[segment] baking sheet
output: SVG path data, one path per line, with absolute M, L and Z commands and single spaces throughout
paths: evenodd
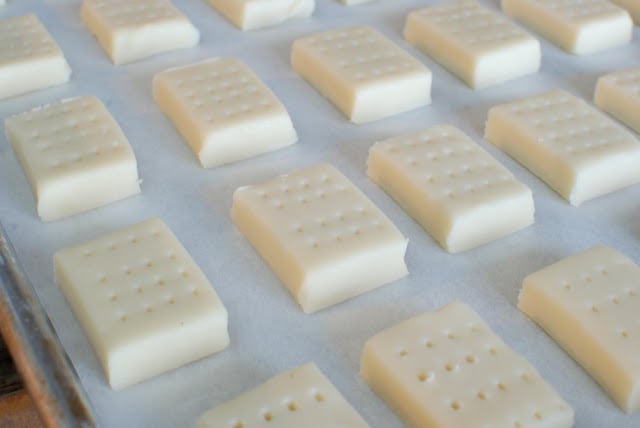
M 124 66 L 113 66 L 79 19 L 80 0 L 9 0 L 0 13 L 2 18 L 34 11 L 61 45 L 74 72 L 69 84 L 0 102 L 0 118 L 65 98 L 95 94 L 103 100 L 121 126 L 137 154 L 143 194 L 96 210 L 54 223 L 41 223 L 36 216 L 34 199 L 26 179 L 5 137 L 0 137 L 0 217 L 29 280 L 33 284 L 87 392 L 101 427 L 179 427 L 192 425 L 203 411 L 227 400 L 285 370 L 313 360 L 373 427 L 394 428 L 403 424 L 357 375 L 363 342 L 382 329 L 457 299 L 468 302 L 510 346 L 527 358 L 576 410 L 576 427 L 639 427 L 640 415 L 625 415 L 575 362 L 515 307 L 521 282 L 527 274 L 592 245 L 609 244 L 640 263 L 640 184 L 573 208 L 521 166 L 481 138 L 489 106 L 559 87 L 590 100 L 598 75 L 640 64 L 640 32 L 636 26 L 632 44 L 584 58 L 567 55 L 543 39 L 543 69 L 537 74 L 476 92 L 402 40 L 402 28 L 408 11 L 436 2 L 411 0 L 381 0 L 349 9 L 332 0 L 318 0 L 315 16 L 269 29 L 242 34 L 202 0 L 173 1 L 202 32 L 201 45 Z M 169 225 L 208 277 L 228 309 L 231 344 L 227 350 L 123 391 L 111 391 L 88 341 L 53 279 L 52 255 L 58 249 L 93 238 L 144 219 L 159 216 Z M 341 170 L 388 215 L 410 240 L 406 259 L 410 273 L 409 277 L 314 315 L 304 315 L 282 285 L 232 223 L 229 215 L 232 193 L 238 186 L 262 182 L 278 174 L 320 162 L 329 162 Z M 375 141 L 443 123 L 457 126 L 481 144 L 533 190 L 537 208 L 535 226 L 464 254 L 448 255 L 380 189 L 367 179 L 365 166 L 368 149 Z M 158 71 L 215 56 L 236 57 L 246 62 L 274 91 L 289 110 L 301 141 L 296 145 L 274 153 L 214 169 L 203 169 L 172 125 L 152 101 L 151 78 Z M 292 71 L 289 65 L 290 46 L 294 38 L 326 29 L 357 24 L 370 24 L 422 60 L 434 72 L 433 105 L 366 125 L 350 125 L 334 107 Z M 481 0 L 487 6 L 497 11 L 497 0 Z

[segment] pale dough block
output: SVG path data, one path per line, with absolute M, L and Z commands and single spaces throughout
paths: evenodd
M 636 23 L 636 24 L 640 24 L 640 2 L 637 0 L 609 0 L 611 1 L 629 12 L 631 16 Z
M 246 428 L 270 426 L 281 428 L 325 428 L 332 427 L 365 428 L 369 426 L 334 386 L 312 362 L 295 369 L 279 374 L 256 388 L 234 399 L 204 413 L 197 422 L 197 428 Z
M 81 9 L 81 17 L 88 29 L 96 38 L 114 64 L 122 64 L 146 58 L 156 54 L 194 46 L 198 44 L 200 36 L 198 29 L 192 25 L 190 21 L 167 0 L 137 0 L 133 2 L 129 0 L 84 0 Z
M 579 205 L 585 201 L 625 187 L 640 181 L 640 142 L 623 127 L 581 99 L 561 90 L 556 90 L 504 104 L 490 108 L 485 133 L 486 139 L 514 158 L 535 174 L 573 205 Z
M 277 25 L 294 18 L 302 18 L 311 16 L 315 8 L 315 0 L 208 0 L 208 2 L 237 27 L 244 31 L 262 28 Z
M 474 0 L 457 0 L 438 4 L 412 12 L 408 15 L 404 31 L 405 39 L 448 69 L 472 88 L 482 88 L 539 71 L 541 62 L 541 50 L 539 41 L 502 16 L 495 13 L 480 5 Z
M 54 105 L 43 107 L 5 119 L 5 129 L 10 143 L 31 185 L 36 201 L 38 214 L 43 221 L 56 220 L 99 207 L 133 195 L 140 192 L 136 158 L 129 142 L 116 122 L 98 98 L 90 96 L 64 101 Z
M 233 197 L 232 216 L 236 225 L 275 272 L 306 313 L 311 313 L 343 301 L 407 275 L 404 257 L 408 241 L 382 212 L 342 174 L 330 165 L 321 164 L 283 175 L 262 184 L 238 188 Z
M 426 105 L 431 102 L 431 88 L 432 74 L 428 68 L 374 29 L 364 26 L 357 26 L 332 30 L 301 38 L 294 42 L 291 59 L 294 70 L 332 102 L 354 123 L 363 123 L 383 118 Z
M 269 88 L 243 63 L 236 59 L 213 59 L 165 71 L 153 76 L 153 95 L 158 106 L 171 120 L 198 158 L 202 166 L 207 168 L 241 160 L 288 146 L 297 141 L 297 134 L 286 109 Z
M 604 246 L 597 246 L 558 262 L 526 277 L 519 298 L 518 307 L 540 326 L 593 377 L 625 412 L 637 412 L 640 408 L 640 360 L 637 353 L 640 348 L 640 267 L 619 252 Z
M 561 428 L 573 426 L 574 412 L 528 361 L 516 353 L 498 337 L 470 307 L 461 302 L 453 302 L 436 311 L 407 320 L 376 335 L 366 342 L 361 358 L 361 374 L 365 380 L 403 419 L 410 426 L 418 428 L 459 428 L 463 427 L 524 428 L 534 427 Z
M 370 148 L 368 160 L 368 176 L 387 192 L 449 252 L 454 253 L 467 250 L 507 235 L 530 225 L 534 222 L 534 204 L 531 190 L 519 181 L 501 164 L 463 133 L 452 126 L 442 125 L 419 132 L 378 142 Z
M 632 19 L 626 11 L 606 0 L 502 0 L 502 8 L 505 13 L 537 32 L 567 52 L 577 55 L 586 55 L 598 52 L 630 42 L 632 37 L 633 27 Z
M 60 48 L 34 14 L 0 20 L 0 99 L 6 98 L 37 90 L 46 88 L 67 82 L 71 74 L 71 70 Z
M 640 67 L 612 73 L 601 77 L 598 80 L 594 97 L 594 103 L 600 108 L 613 116 L 640 134 Z
M 58 251 L 54 257 L 56 280 L 88 337 L 102 365 L 109 383 L 113 389 L 120 389 L 217 352 L 227 347 L 229 340 L 227 329 L 227 312 L 208 280 L 168 227 L 160 219 L 151 219 L 106 235 L 93 241 Z

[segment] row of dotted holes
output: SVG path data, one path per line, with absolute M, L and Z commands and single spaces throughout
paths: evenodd
M 297 183 L 291 184 L 290 182 L 295 180 L 286 180 L 285 177 L 281 177 L 283 183 L 280 189 L 281 192 L 288 193 L 290 192 L 292 188 L 297 188 L 301 190 L 309 190 L 312 186 L 309 179 L 303 178 L 297 180 Z M 317 180 L 323 184 L 321 185 L 330 185 L 334 183 L 334 179 L 328 175 L 322 174 Z M 264 198 L 268 198 L 269 194 L 265 190 L 259 189 L 256 193 Z M 338 190 L 342 190 L 344 187 L 342 184 Z
M 159 18 L 167 18 L 180 17 L 175 11 L 169 9 L 161 10 L 157 10 L 145 13 L 141 12 L 144 9 L 140 9 L 135 11 L 112 10 L 105 14 L 108 17 L 113 19 L 113 24 L 118 25 L 134 23 L 143 23 L 153 21 Z
M 30 36 L 41 34 L 41 30 L 39 28 L 35 28 L 34 21 L 30 20 L 27 22 L 5 22 L 0 29 L 0 41 L 3 41 L 20 38 L 22 37 L 32 35 Z
M 81 124 L 76 120 L 74 120 L 65 126 L 57 127 L 57 125 L 46 130 L 45 135 L 48 137 L 54 136 L 54 137 L 63 132 L 67 133 L 71 129 L 75 130 L 80 137 L 85 137 L 91 134 L 102 136 L 112 134 L 114 129 L 104 124 L 99 126 L 97 125 L 100 120 L 94 115 L 90 115 L 87 119 L 82 121 L 85 123 Z M 42 136 L 41 132 L 37 131 L 32 131 L 28 138 L 32 140 L 40 140 Z M 56 142 L 63 143 L 67 143 L 72 140 L 72 136 L 66 135 L 63 137 L 56 140 Z M 30 123 L 30 121 L 25 120 L 24 123 Z
M 266 96 L 256 101 L 256 96 L 257 88 L 252 87 L 252 88 L 245 91 L 231 90 L 226 93 L 226 95 L 222 95 L 217 92 L 215 96 L 210 94 L 205 97 L 200 96 L 195 100 L 193 101 L 193 105 L 198 109 L 215 109 L 216 107 L 212 105 L 213 103 L 217 104 L 230 103 L 229 99 L 245 96 L 251 99 L 244 102 L 240 103 L 240 111 L 250 111 L 252 108 L 259 107 L 264 109 L 269 107 L 273 104 Z M 191 97 L 187 96 L 189 98 L 196 99 L 195 95 Z
M 400 143 L 391 143 L 386 146 L 387 151 L 391 153 L 402 152 L 409 149 L 413 149 L 417 146 L 432 145 L 441 145 L 443 147 L 440 153 L 435 153 L 435 155 L 455 156 L 462 152 L 463 153 L 469 153 L 473 151 L 474 146 L 470 144 L 465 144 L 456 143 L 457 137 L 453 135 L 449 136 L 431 137 L 433 138 L 425 137 L 419 138 L 417 141 L 413 139 Z M 434 152 L 432 151 L 421 155 L 430 159 Z M 456 144 L 461 146 L 453 150 L 451 147 Z
M 53 148 L 58 148 L 58 146 L 78 142 L 72 137 L 67 135 L 60 139 L 54 139 L 48 138 L 41 143 L 38 148 L 42 151 L 47 151 Z M 108 135 L 113 133 L 113 130 L 105 127 L 102 127 L 96 132 L 91 133 L 84 129 L 79 131 L 77 134 L 80 138 L 84 139 L 91 134 L 102 136 Z M 101 149 L 109 149 L 116 150 L 122 147 L 122 142 L 118 140 L 114 140 L 109 143 L 100 145 Z M 92 155 L 100 155 L 100 150 L 98 146 L 94 146 L 91 150 L 85 153 Z M 38 141 L 41 140 L 41 134 L 37 132 L 33 132 L 29 137 L 29 139 Z M 57 134 L 61 131 L 57 130 L 53 134 Z
M 232 98 L 238 98 L 243 95 L 248 97 L 253 98 L 258 91 L 257 87 L 252 85 L 244 86 L 235 86 L 227 84 L 228 85 L 222 84 L 223 88 L 214 88 L 212 85 L 205 88 L 199 88 L 197 92 L 194 90 L 189 90 L 184 92 L 184 96 L 190 99 L 201 98 L 206 94 L 207 99 L 213 99 L 216 103 L 220 103 Z
M 271 201 L 271 205 L 280 210 L 284 209 L 287 206 L 280 199 L 274 199 Z M 296 197 L 296 202 L 303 205 L 307 205 L 311 200 L 306 196 L 303 195 Z M 315 196 L 316 200 L 318 198 L 323 200 L 327 198 L 327 194 L 323 191 L 319 191 Z M 336 190 L 343 193 L 351 191 L 352 190 L 344 186 L 339 186 Z M 268 200 L 272 199 L 272 195 L 268 193 L 261 194 L 261 199 Z
M 21 25 L 6 24 L 5 22 L 0 30 L 0 41 L 11 45 L 15 48 L 17 44 L 21 44 L 25 47 L 27 43 L 32 43 L 37 42 L 49 45 L 53 45 L 51 38 L 45 33 L 44 33 L 40 27 L 30 23 Z
M 604 267 L 597 267 L 596 269 L 598 274 L 602 275 L 603 276 L 607 276 L 609 275 L 609 271 Z M 567 291 L 569 291 L 573 290 L 573 286 L 571 282 L 567 281 L 563 281 L 563 288 Z M 589 284 L 593 282 L 593 277 L 590 275 L 586 274 L 581 277 L 584 282 Z
M 195 82 L 199 85 L 199 92 L 202 92 L 200 88 L 207 92 L 218 90 L 244 86 L 254 80 L 247 76 L 243 76 L 237 77 L 238 73 L 243 73 L 243 71 L 234 66 L 230 66 L 223 70 L 219 68 L 209 71 L 202 71 L 190 76 L 175 76 L 174 84 L 178 87 L 183 87 Z M 214 84 L 212 82 L 221 80 L 219 79 L 225 79 L 221 82 Z M 204 86 L 204 82 L 211 82 Z M 195 92 L 191 90 L 187 92 Z
M 350 237 L 360 237 L 363 233 L 360 228 L 354 226 L 351 230 L 351 234 L 347 235 L 343 234 L 336 234 L 332 237 L 333 241 L 334 241 L 340 244 L 346 241 Z M 310 244 L 314 249 L 318 249 L 322 246 L 320 242 L 315 239 L 311 239 Z M 373 227 L 379 230 L 384 228 L 384 225 L 378 221 L 372 223 Z
M 421 11 L 419 15 L 429 18 L 435 22 L 441 22 L 462 21 L 469 22 L 468 26 L 475 26 L 485 28 L 491 26 L 496 22 L 502 22 L 492 14 L 480 7 L 470 10 L 467 5 L 460 7 L 456 5 L 440 5 L 434 7 L 428 8 Z M 472 17 L 475 19 L 468 19 Z
M 161 277 L 157 278 L 152 286 L 159 287 L 163 287 L 167 285 L 167 281 Z M 141 285 L 137 285 L 135 288 L 136 293 L 140 294 L 144 294 L 145 287 Z M 187 278 L 191 275 L 186 271 L 184 269 L 181 273 L 181 278 Z M 193 286 L 191 293 L 195 296 L 199 296 L 199 290 Z M 110 301 L 114 302 L 118 300 L 117 294 L 112 294 L 110 297 Z M 103 276 L 98 280 L 102 283 L 108 282 L 108 276 Z M 149 287 L 149 285 L 146 286 Z
M 590 5 L 583 2 L 579 4 L 566 4 L 558 3 L 550 5 L 551 8 L 557 10 L 568 19 L 577 18 L 582 18 L 592 16 L 598 16 L 604 13 L 612 11 L 612 6 L 605 4 L 601 4 L 604 2 L 593 3 Z
M 474 324 L 470 324 L 469 327 L 470 331 L 474 333 L 481 333 L 483 329 L 481 329 Z M 431 340 L 426 340 L 428 341 L 424 341 L 424 346 L 427 348 L 432 349 L 436 347 L 436 343 Z M 449 340 L 457 340 L 458 338 L 454 333 L 450 332 L 446 332 L 445 337 Z M 494 346 L 489 346 L 485 349 L 487 349 L 491 355 L 497 355 L 497 351 Z M 399 350 L 399 354 L 402 358 L 406 356 L 410 353 L 405 349 Z
M 105 274 L 101 274 L 98 278 L 99 282 L 104 284 L 109 282 L 109 277 Z M 180 269 L 179 271 L 181 278 L 188 278 L 190 275 L 188 271 L 184 269 Z M 134 273 L 133 269 L 126 267 L 123 273 L 127 276 L 132 276 Z M 161 278 L 156 280 L 156 285 L 161 286 L 166 285 L 165 281 Z M 150 261 L 145 262 L 145 267 L 150 269 L 154 264 Z M 171 260 L 176 260 L 174 256 L 170 256 Z
M 461 155 L 459 151 L 455 151 L 450 149 L 444 149 L 440 152 L 435 152 L 431 151 L 420 155 L 418 159 L 413 158 L 409 158 L 405 160 L 406 164 L 410 165 L 414 167 L 421 166 L 421 160 L 426 160 L 432 162 L 438 162 L 441 156 L 444 157 L 455 158 Z M 472 151 L 470 150 L 464 150 L 465 155 Z M 390 152 L 394 152 L 391 149 Z
M 164 237 L 163 235 L 159 230 L 154 230 L 144 236 L 140 235 L 131 235 L 126 238 L 126 242 L 124 242 L 124 245 L 135 245 L 139 244 L 142 240 L 151 238 L 151 239 Z M 119 247 L 116 242 L 111 242 L 105 245 L 104 249 L 111 251 L 116 251 Z M 94 250 L 90 249 L 86 249 L 83 253 L 83 256 L 90 258 L 95 256 Z M 170 259 L 176 261 L 177 255 L 172 252 L 168 252 L 166 257 Z
M 354 57 L 348 60 L 338 60 L 336 64 L 339 68 L 345 69 L 362 64 L 366 64 L 377 61 L 384 61 L 386 62 L 391 59 L 395 59 L 400 53 L 390 50 L 385 51 L 380 51 L 364 56 L 361 54 Z M 394 60 L 394 63 L 388 71 L 394 71 L 413 66 L 409 63 L 399 62 Z M 321 51 L 326 51 L 326 48 L 321 48 Z
M 484 11 L 476 16 L 481 15 L 479 19 L 466 19 L 466 17 L 453 15 L 445 16 L 432 16 L 431 21 L 438 23 L 445 23 L 444 27 L 449 29 L 449 33 L 453 34 L 477 32 L 489 33 L 490 36 L 500 33 L 514 33 L 518 30 L 509 22 L 506 22 L 502 19 L 488 12 Z M 464 21 L 460 23 L 454 21 Z
M 176 303 L 175 297 L 169 296 L 166 300 L 166 304 L 172 305 Z M 150 314 L 154 312 L 153 306 L 147 305 L 145 308 L 145 312 Z M 193 296 L 197 297 L 200 295 L 200 291 L 195 287 L 191 292 Z M 119 321 L 124 322 L 128 321 L 127 315 L 123 315 L 119 317 Z M 114 295 L 109 299 L 113 302 L 118 302 L 118 295 Z
M 242 76 L 237 77 L 237 73 L 243 73 L 234 67 L 227 72 L 217 71 L 217 70 L 198 73 L 192 76 L 179 78 L 175 79 L 175 85 L 178 87 L 183 87 L 187 84 L 195 82 L 199 85 L 199 92 L 211 92 L 224 89 L 235 88 L 243 88 L 256 79 L 248 76 Z M 209 83 L 205 86 L 203 82 L 219 81 L 222 77 L 222 82 L 216 83 Z
M 100 150 L 96 146 L 89 151 L 84 154 L 74 153 L 64 160 L 55 159 L 50 162 L 50 167 L 54 169 L 64 168 L 75 163 L 80 163 L 92 157 L 100 157 L 104 154 L 104 150 Z M 114 142 L 113 145 L 112 151 L 120 150 L 122 147 L 119 142 Z
M 124 274 L 129 277 L 134 275 L 134 269 L 130 268 L 131 267 L 126 267 L 123 271 Z M 184 269 L 180 269 L 179 272 L 181 277 L 184 278 L 188 278 L 190 275 L 188 271 Z M 154 264 L 152 260 L 147 260 L 144 264 L 145 268 L 149 269 L 153 268 Z
M 35 55 L 41 55 L 48 54 L 54 51 L 55 47 L 51 44 L 45 44 L 31 48 L 27 48 L 22 46 L 15 46 L 9 47 L 9 50 L 3 51 L 0 55 L 4 61 L 15 58 L 29 57 Z
M 61 105 L 31 112 L 24 114 L 21 119 L 25 123 L 30 123 L 34 120 L 41 120 L 40 116 L 49 119 L 56 117 L 69 115 L 74 112 L 78 113 L 83 111 L 86 112 L 94 110 L 92 104 L 85 100 L 73 101 L 63 102 Z M 89 116 L 90 119 L 95 118 L 94 114 Z M 69 106 L 73 104 L 73 107 Z
M 585 120 L 592 123 L 594 117 L 598 117 L 595 113 L 589 109 L 582 106 L 572 109 L 572 111 L 566 111 L 560 106 L 549 106 L 544 109 L 545 113 L 553 113 L 554 117 L 545 119 L 536 119 L 531 122 L 535 125 L 542 123 L 553 123 L 571 120 L 572 121 Z
M 483 162 L 483 163 L 470 166 L 466 164 L 460 166 L 455 170 L 449 169 L 443 173 L 436 175 L 441 177 L 445 176 L 450 179 L 454 179 L 465 175 L 482 174 L 490 171 L 499 169 L 498 165 L 492 165 L 487 162 Z M 436 181 L 434 175 L 427 173 L 425 178 L 428 182 L 433 183 Z M 407 162 L 408 165 L 415 167 L 421 166 L 419 162 L 414 160 L 412 160 Z M 512 178 L 505 175 L 498 178 L 498 181 L 504 181 L 509 180 Z M 488 178 L 482 181 L 488 182 Z
M 255 108 L 258 107 L 264 109 L 268 109 L 272 107 L 272 105 L 268 100 L 264 99 L 259 101 L 251 107 L 249 104 L 242 104 L 237 108 L 225 108 L 221 114 L 213 114 L 208 111 L 204 112 L 205 120 L 210 123 L 218 122 L 221 118 L 232 118 L 236 116 L 251 114 L 255 113 Z M 195 104 L 196 108 L 202 109 L 206 109 L 209 107 L 204 103 L 197 102 Z
M 526 115 L 537 112 L 546 113 L 551 109 L 561 109 L 568 105 L 571 108 L 575 108 L 576 103 L 572 100 L 562 95 L 560 96 L 555 96 L 551 98 L 536 100 L 529 100 L 510 107 L 509 111 L 517 115 Z
M 476 393 L 476 398 L 483 401 L 491 398 L 491 395 L 489 395 L 484 391 L 481 390 Z M 495 385 L 497 390 L 501 392 L 505 392 L 509 389 L 506 384 L 502 382 L 497 382 Z M 451 402 L 451 408 L 456 411 L 462 409 L 462 403 L 456 400 Z M 533 380 L 528 374 L 524 373 L 520 375 L 520 379 L 524 382 L 529 382 Z M 542 420 L 542 414 L 538 411 L 532 413 L 537 420 Z
M 309 191 L 313 187 L 308 180 L 302 179 L 295 185 L 283 184 L 279 189 L 280 192 L 288 195 L 297 190 L 302 191 Z M 330 185 L 334 182 L 330 177 L 325 176 L 320 179 L 325 187 L 320 187 L 316 192 L 315 196 L 325 200 L 327 191 L 326 186 Z M 349 190 L 344 184 L 339 184 L 333 189 L 337 192 L 345 192 Z M 264 199 L 268 199 L 271 198 L 271 194 L 263 190 L 260 190 L 256 193 Z
M 360 236 L 362 232 L 359 226 L 351 226 L 349 229 L 353 235 L 358 236 Z M 298 234 L 304 234 L 305 230 L 303 226 L 298 225 L 293 228 L 294 232 Z M 320 226 L 324 228 L 325 227 L 326 227 L 328 223 L 326 221 L 322 220 L 321 222 L 320 220 Z M 374 221 L 372 224 L 373 227 L 378 227 L 382 224 L 378 221 Z M 341 216 L 340 220 L 345 220 L 345 216 Z M 340 236 L 339 234 L 335 236 Z
M 368 43 L 374 43 L 379 40 L 374 33 L 365 37 L 365 30 L 361 29 L 358 29 L 354 31 L 332 31 L 322 34 L 306 38 L 304 41 L 310 45 L 314 45 L 325 42 L 330 42 L 334 40 L 350 38 L 359 38 L 363 41 L 365 41 Z
M 470 184 L 465 185 L 461 192 L 456 192 L 450 189 L 446 189 L 442 191 L 443 195 L 452 200 L 456 199 L 461 194 L 463 195 L 467 193 L 475 194 L 479 191 L 487 191 L 491 190 L 502 183 L 512 182 L 512 177 L 505 176 L 498 179 L 492 180 L 482 179 L 479 183 L 474 185 Z M 436 180 L 429 182 L 432 183 Z
M 554 140 L 564 140 L 568 138 L 580 137 L 586 134 L 589 136 L 586 139 L 586 144 L 581 144 L 581 146 L 585 146 L 589 145 L 593 146 L 603 144 L 608 144 L 615 140 L 619 141 L 625 138 L 618 134 L 618 130 L 611 126 L 602 133 L 608 136 L 596 137 L 594 138 L 593 134 L 603 128 L 589 124 L 579 127 L 569 128 L 565 128 L 560 132 L 553 132 L 553 135 L 545 136 L 547 139 Z M 543 128 L 544 128 L 544 125 L 535 125 Z M 595 116 L 593 120 L 598 120 Z M 595 141 L 601 142 L 599 144 Z
M 291 400 L 286 405 L 288 411 L 293 412 L 297 411 L 299 407 L 295 401 Z M 271 411 L 267 410 L 263 412 L 263 417 L 266 422 L 272 422 L 274 419 L 273 413 Z M 319 392 L 315 392 L 314 397 L 317 403 L 321 403 L 325 401 L 325 398 L 323 394 Z M 232 428 L 245 428 L 244 424 L 240 421 L 235 421 Z

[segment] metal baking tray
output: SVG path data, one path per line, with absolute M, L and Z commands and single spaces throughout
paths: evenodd
M 289 22 L 278 27 L 246 33 L 237 30 L 203 0 L 173 1 L 201 31 L 201 45 L 122 66 L 114 66 L 79 20 L 80 0 L 10 0 L 0 11 L 1 18 L 35 12 L 61 46 L 74 72 L 70 83 L 0 102 L 0 117 L 4 118 L 61 99 L 84 95 L 100 96 L 123 129 L 137 155 L 143 194 L 64 220 L 45 224 L 38 220 L 30 187 L 5 137 L 0 137 L 0 220 L 2 224 L 2 327 L 34 394 L 40 397 L 40 409 L 51 425 L 166 427 L 192 426 L 202 412 L 251 388 L 282 371 L 314 361 L 373 427 L 401 428 L 402 422 L 366 385 L 358 375 L 361 347 L 370 336 L 396 323 L 458 299 L 468 302 L 509 345 L 526 357 L 575 409 L 577 427 L 639 427 L 640 414 L 626 416 L 563 350 L 515 307 L 521 282 L 527 274 L 592 245 L 609 244 L 640 263 L 640 188 L 639 184 L 589 202 L 575 209 L 524 168 L 482 139 L 489 106 L 559 87 L 591 100 L 598 75 L 640 64 L 640 30 L 635 27 L 633 43 L 588 57 L 571 57 L 543 39 L 543 66 L 539 73 L 476 92 L 401 39 L 406 13 L 435 2 L 423 0 L 379 0 L 356 7 L 346 7 L 333 0 L 318 0 L 314 17 Z M 82 242 L 150 217 L 160 217 L 168 224 L 206 274 L 228 309 L 231 343 L 227 350 L 121 391 L 111 391 L 87 339 L 54 280 L 52 254 L 63 247 Z M 262 182 L 284 172 L 325 161 L 339 168 L 389 216 L 410 241 L 406 258 L 410 276 L 313 315 L 304 315 L 273 273 L 234 226 L 229 216 L 233 191 L 239 186 Z M 448 255 L 380 189 L 365 176 L 368 149 L 375 141 L 443 123 L 456 125 L 483 146 L 535 192 L 536 224 L 525 230 L 463 254 Z M 290 112 L 300 138 L 298 144 L 273 153 L 218 168 L 204 170 L 168 120 L 152 100 L 151 79 L 158 71 L 212 57 L 236 57 L 244 61 L 271 87 Z M 350 125 L 339 111 L 292 71 L 289 62 L 291 43 L 298 37 L 327 29 L 360 24 L 372 25 L 425 63 L 434 73 L 432 105 L 366 125 Z M 480 0 L 488 7 L 498 11 L 498 0 Z

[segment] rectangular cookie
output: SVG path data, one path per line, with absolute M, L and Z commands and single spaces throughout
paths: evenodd
M 625 187 L 640 181 L 640 141 L 623 127 L 581 99 L 561 90 L 556 90 L 495 106 L 490 109 L 485 131 L 486 139 L 517 160 L 573 205 L 577 206 L 586 201 Z
M 11 97 L 65 83 L 70 79 L 71 70 L 61 50 L 55 41 L 35 15 L 29 14 L 21 16 L 0 20 L 0 99 Z
M 244 31 L 253 30 L 280 24 L 291 19 L 309 17 L 313 12 L 315 8 L 315 0 L 207 0 L 210 4 L 238 28 Z
M 291 60 L 293 69 L 336 106 L 354 123 L 363 123 L 387 117 L 431 103 L 431 71 L 405 51 L 372 28 L 365 26 L 357 26 L 326 31 L 297 39 L 293 44 Z
M 208 280 L 168 227 L 160 219 L 151 219 L 116 231 L 91 241 L 58 251 L 54 256 L 56 282 L 63 292 L 89 340 L 103 367 L 107 380 L 113 389 L 121 389 L 217 352 L 227 347 L 229 340 L 227 329 L 227 312 Z
M 123 64 L 147 58 L 153 55 L 170 51 L 194 46 L 198 44 L 200 37 L 199 30 L 177 9 L 167 0 L 137 0 L 133 2 L 129 0 L 84 0 L 81 9 L 81 17 L 87 28 L 96 38 L 114 64 Z
M 640 411 L 640 362 L 638 358 L 640 346 L 640 267 L 631 260 L 612 248 L 597 246 L 564 259 L 525 277 L 517 306 L 542 328 L 602 386 L 616 404 L 626 412 L 630 413 Z
M 579 55 L 585 55 L 592 54 L 631 42 L 632 37 L 633 23 L 627 11 L 605 0 L 501 0 L 502 9 L 504 13 L 519 21 L 543 36 L 562 49 L 572 54 Z
M 638 133 L 640 133 L 640 67 L 633 68 L 619 71 L 602 76 L 598 79 L 594 96 L 594 103 L 601 109 L 608 113 L 628 126 Z
M 236 190 L 233 196 L 232 217 L 236 225 L 278 276 L 306 313 L 311 313 L 351 298 L 408 275 L 404 257 L 408 241 L 386 216 L 357 188 L 345 176 L 328 164 L 320 164 L 291 172 L 261 184 L 243 187 Z
M 436 311 L 424 314 L 403 322 L 377 334 L 366 342 L 361 356 L 361 374 L 364 379 L 410 427 L 421 428 L 427 427 L 442 428 L 480 427 L 527 428 L 531 427 L 568 428 L 574 425 L 574 412 L 569 406 L 526 359 L 516 353 L 498 337 L 470 307 L 461 302 L 453 302 Z
M 297 134 L 286 109 L 271 90 L 242 61 L 232 58 L 216 58 L 160 72 L 153 77 L 153 96 L 158 105 L 174 124 L 205 168 L 213 167 L 249 158 L 288 146 L 297 141 Z
M 44 221 L 57 220 L 105 205 L 139 193 L 140 189 L 136 159 L 131 146 L 118 124 L 98 98 L 88 96 L 63 101 L 49 106 L 45 106 L 5 119 L 5 131 L 31 185 L 36 201 L 38 215 Z
M 333 385 L 312 362 L 300 367 L 281 373 L 259 386 L 206 412 L 198 419 L 197 428 L 246 428 L 272 426 L 280 428 L 326 428 L 331 427 L 368 428 L 369 426 Z
M 491 11 L 474 0 L 455 0 L 436 4 L 410 13 L 407 18 L 404 30 L 404 36 L 407 41 L 437 61 L 472 88 L 476 89 L 483 88 L 537 72 L 541 62 L 541 50 L 539 41 L 500 14 Z
M 449 125 L 439 125 L 426 130 L 378 142 L 371 147 L 367 164 L 369 177 L 386 191 L 448 251 L 454 253 L 470 249 L 507 235 L 530 225 L 534 222 L 534 203 L 531 190 L 519 181 L 502 165 L 461 131 Z

